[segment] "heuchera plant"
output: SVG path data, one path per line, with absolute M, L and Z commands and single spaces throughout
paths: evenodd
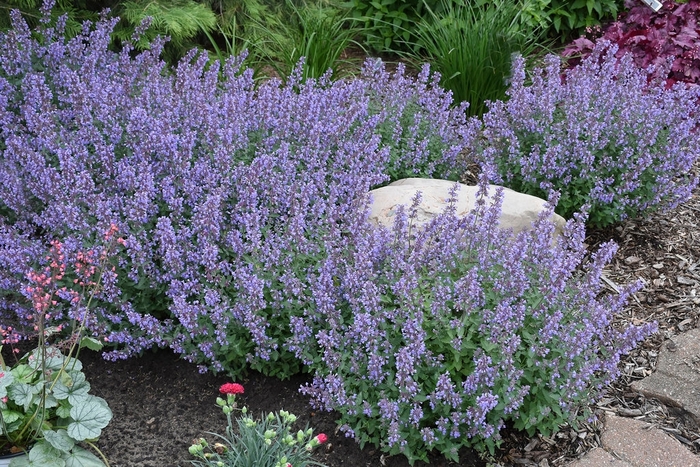
M 128 42 L 118 54 L 107 49 L 116 20 L 104 19 L 67 42 L 63 37 L 65 18 L 52 25 L 47 21 L 32 32 L 15 12 L 14 29 L 0 36 L 0 288 L 17 291 L 27 267 L 48 240 L 61 237 L 68 257 L 113 223 L 125 239 L 125 248 L 118 253 L 113 290 L 100 296 L 91 331 L 107 336 L 112 349 L 107 358 L 125 358 L 152 347 L 169 347 L 202 367 L 238 375 L 249 367 L 283 378 L 300 371 L 302 365 L 295 355 L 292 326 L 304 317 L 319 265 L 347 234 L 370 188 L 407 174 L 455 178 L 466 169 L 459 157 L 477 130 L 460 109 L 450 109 L 451 100 L 426 67 L 415 80 L 402 73 L 388 74 L 380 62 L 369 61 L 361 78 L 351 81 L 301 80 L 300 68 L 283 84 L 271 80 L 256 87 L 251 70 L 242 69 L 242 56 L 207 68 L 207 56 L 193 51 L 174 69 L 167 69 L 159 56 L 163 42 L 155 40 L 150 50 L 137 54 Z M 25 312 L 12 300 L 0 302 L 0 316 L 10 319 Z
M 463 445 L 493 452 L 500 443 L 500 431 L 507 422 L 533 436 L 536 432 L 548 436 L 566 422 L 575 423 L 590 416 L 587 408 L 617 375 L 619 358 L 656 329 L 654 324 L 617 328 L 611 324 L 630 294 L 642 287 L 638 282 L 615 296 L 602 294 L 600 275 L 617 248 L 610 242 L 589 256 L 584 245 L 585 230 L 582 216 L 568 222 L 565 234 L 555 240 L 551 206 L 540 215 L 532 230 L 514 235 L 498 228 L 502 191 L 487 199 L 487 186 L 482 178 L 477 208 L 465 218 L 457 218 L 452 202 L 443 214 L 422 228 L 415 226 L 420 196 L 408 210 L 397 212 L 393 230 L 368 228 L 351 237 L 349 248 L 325 260 L 322 276 L 313 290 L 320 314 L 327 320 L 323 330 L 306 338 L 304 355 L 315 374 L 313 382 L 302 389 L 318 408 L 340 412 L 341 430 L 362 444 L 378 445 L 389 454 L 404 454 L 410 461 L 427 460 L 427 453 L 435 449 L 453 461 Z
M 34 328 L 29 336 L 36 341 L 35 348 L 12 364 L 7 364 L 0 355 L 0 453 L 25 451 L 27 456 L 14 458 L 11 467 L 33 466 L 60 467 L 66 465 L 80 465 L 86 467 L 103 467 L 110 464 L 94 443 L 112 418 L 112 413 L 104 399 L 90 394 L 90 385 L 86 380 L 78 354 L 83 346 L 98 351 L 102 346 L 101 341 L 84 333 L 93 318 L 93 298 L 110 288 L 114 274 L 109 262 L 112 251 L 119 245 L 115 225 L 104 234 L 104 245 L 81 251 L 70 262 L 64 253 L 62 242 L 54 240 L 40 270 L 27 272 L 28 285 L 21 290 L 32 306 L 32 310 L 20 319 Z M 1 343 L 14 346 L 18 337 L 11 326 L 4 325 L 0 327 Z M 87 444 L 100 455 L 100 459 L 80 445 Z
M 665 79 L 668 87 L 679 81 L 696 84 L 700 83 L 700 29 L 698 22 L 700 11 L 700 0 L 690 0 L 680 3 L 669 0 L 664 2 L 663 6 L 657 13 L 640 1 L 627 0 L 625 4 L 629 10 L 617 20 L 606 27 L 601 38 L 618 46 L 617 57 L 630 54 L 639 67 L 646 68 L 652 65 L 656 68 L 654 75 Z M 563 56 L 572 57 L 568 63 L 573 66 L 591 53 L 595 45 L 596 37 L 582 37 L 575 40 L 564 49 Z M 665 66 L 668 59 L 672 60 L 670 70 Z
M 700 154 L 700 147 L 695 131 L 699 117 L 696 104 L 700 95 L 700 87 L 691 87 L 681 83 L 667 90 L 660 80 L 650 80 L 653 69 L 640 70 L 629 55 L 617 58 L 617 46 L 602 41 L 580 65 L 561 74 L 560 58 L 548 56 L 545 68 L 534 70 L 528 85 L 523 58 L 515 59 L 508 101 L 492 103 L 489 111 L 483 117 L 483 133 L 479 150 L 484 164 L 494 166 L 494 179 L 518 191 L 546 198 L 550 190 L 559 191 L 562 195 L 555 211 L 568 219 L 584 206 L 590 205 L 589 225 L 601 227 L 657 210 L 671 209 L 689 198 L 698 181 L 692 167 Z

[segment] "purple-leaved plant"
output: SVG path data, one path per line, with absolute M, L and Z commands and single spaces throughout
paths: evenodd
M 663 2 L 663 7 L 657 13 L 639 0 L 626 0 L 625 5 L 628 10 L 615 21 L 606 26 L 604 30 L 599 29 L 591 30 L 591 37 L 582 36 L 575 40 L 564 49 L 563 55 L 569 57 L 568 64 L 573 67 L 580 62 L 581 58 L 589 55 L 595 46 L 595 42 L 602 40 L 608 41 L 618 46 L 617 57 L 630 53 L 638 67 L 645 68 L 655 65 L 653 76 L 664 79 L 668 88 L 678 81 L 700 85 L 700 27 L 697 22 L 700 11 L 700 0 L 688 0 L 681 2 L 667 0 Z M 670 66 L 665 65 L 670 59 Z
M 551 189 L 562 193 L 556 212 L 569 219 L 584 206 L 590 205 L 589 225 L 601 227 L 658 210 L 668 210 L 689 198 L 699 179 L 692 168 L 700 153 L 700 143 L 695 130 L 700 118 L 696 103 L 700 94 L 700 88 L 678 83 L 668 90 L 658 79 L 648 80 L 654 69 L 641 70 L 635 65 L 631 56 L 617 57 L 617 46 L 601 41 L 592 53 L 577 66 L 562 73 L 560 59 L 553 55 L 546 58 L 546 67 L 533 70 L 529 85 L 523 58 L 515 59 L 508 101 L 491 103 L 489 111 L 483 117 L 483 131 L 479 151 L 483 163 L 495 167 L 496 181 L 516 190 L 545 198 Z
M 149 50 L 136 54 L 129 43 L 117 54 L 107 49 L 116 20 L 104 19 L 67 42 L 63 37 L 64 18 L 52 25 L 46 20 L 32 32 L 17 13 L 13 13 L 14 28 L 0 37 L 0 265 L 0 284 L 8 293 L 19 288 L 22 278 L 49 240 L 61 239 L 68 260 L 92 244 L 108 226 L 115 224 L 126 242 L 117 259 L 116 277 L 111 293 L 100 296 L 91 332 L 105 336 L 112 347 L 106 358 L 125 358 L 152 347 L 169 347 L 205 368 L 239 374 L 249 366 L 284 378 L 298 371 L 303 363 L 297 356 L 301 330 L 315 330 L 327 317 L 306 315 L 317 280 L 336 280 L 322 265 L 332 251 L 344 248 L 358 218 L 364 214 L 368 190 L 397 176 L 416 174 L 455 178 L 465 169 L 457 155 L 470 145 L 477 128 L 460 109 L 450 109 L 451 100 L 427 69 L 416 79 L 386 72 L 381 62 L 368 62 L 362 78 L 353 81 L 301 80 L 300 66 L 284 85 L 274 80 L 255 86 L 251 70 L 244 69 L 242 56 L 208 66 L 206 56 L 192 51 L 172 70 L 159 57 L 164 41 L 156 39 Z M 0 302 L 3 319 L 20 319 L 24 311 L 10 298 Z
M 564 422 L 573 422 L 590 416 L 589 406 L 617 375 L 619 358 L 656 329 L 655 324 L 614 328 L 613 319 L 640 284 L 631 285 L 615 296 L 602 294 L 600 274 L 616 249 L 611 242 L 589 256 L 584 245 L 585 230 L 582 215 L 568 222 L 565 234 L 555 240 L 550 206 L 529 230 L 516 235 L 498 228 L 502 192 L 487 200 L 483 177 L 477 209 L 464 218 L 456 218 L 453 204 L 424 228 L 415 226 L 419 196 L 411 207 L 397 213 L 393 229 L 372 228 L 366 225 L 349 239 L 348 249 L 330 254 L 323 267 L 334 279 L 320 280 L 313 290 L 318 309 L 330 317 L 320 333 L 299 337 L 305 348 L 304 356 L 314 373 L 313 382 L 302 388 L 317 408 L 339 411 L 341 430 L 361 444 L 370 443 L 391 454 L 404 454 L 410 461 L 427 460 L 427 453 L 433 449 L 456 461 L 459 448 L 466 446 L 492 451 L 500 442 L 500 430 L 507 422 L 531 435 L 538 432 L 548 436 Z

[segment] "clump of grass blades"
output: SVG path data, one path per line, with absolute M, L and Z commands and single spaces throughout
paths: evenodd
M 286 77 L 290 75 L 301 58 L 305 58 L 302 73 L 302 79 L 319 78 L 330 69 L 336 77 L 345 71 L 344 65 L 351 61 L 341 59 L 342 53 L 351 45 L 361 46 L 354 40 L 359 28 L 351 22 L 346 11 L 320 1 L 315 3 L 305 3 L 299 6 L 288 0 L 287 5 L 290 18 L 286 21 L 270 23 L 255 22 L 251 30 L 251 56 L 256 65 L 269 65 L 279 77 Z
M 427 20 L 415 23 L 413 33 L 415 42 L 402 55 L 412 61 L 428 60 L 433 70 L 442 74 L 441 85 L 452 92 L 455 102 L 466 101 L 471 103 L 467 111 L 469 115 L 481 115 L 488 109 L 485 102 L 505 99 L 513 54 L 519 52 L 524 56 L 537 56 L 541 34 L 537 29 L 528 28 L 520 20 L 519 16 L 523 2 L 473 0 L 469 1 L 442 0 L 435 10 L 426 7 L 429 13 Z

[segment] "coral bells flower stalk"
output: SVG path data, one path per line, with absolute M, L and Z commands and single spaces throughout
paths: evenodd
M 52 449 L 52 459 L 82 458 L 94 466 L 109 465 L 103 453 L 87 439 L 96 439 L 113 415 L 104 400 L 87 393 L 88 385 L 79 394 L 70 392 L 79 387 L 72 384 L 76 381 L 85 381 L 78 365 L 77 355 L 80 349 L 86 346 L 98 351 L 102 343 L 84 333 L 90 314 L 92 300 L 101 289 L 107 266 L 110 248 L 105 246 L 97 262 L 96 250 L 78 251 L 73 262 L 69 261 L 62 241 L 52 240 L 48 254 L 42 258 L 46 265 L 26 273 L 26 279 L 30 282 L 19 290 L 32 305 L 32 312 L 25 317 L 26 325 L 34 330 L 38 342 L 33 350 L 20 359 L 14 367 L 8 368 L 0 355 L 0 396 L 2 401 L 0 413 L 0 451 L 13 447 L 29 451 L 29 459 L 44 455 L 47 449 Z M 101 457 L 102 461 L 76 443 L 86 441 Z M 88 431 L 73 430 L 75 426 L 90 426 Z M 6 327 L 2 332 L 3 337 L 12 330 Z M 64 439 L 59 445 L 53 444 L 57 438 Z

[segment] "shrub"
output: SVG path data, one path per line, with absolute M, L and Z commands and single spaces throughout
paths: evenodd
M 410 37 L 410 29 L 411 21 L 419 19 L 424 12 L 423 0 L 387 0 L 380 2 L 365 0 L 351 0 L 347 3 L 351 9 L 353 18 L 361 25 L 364 37 L 362 42 L 375 51 L 383 51 L 398 47 L 402 41 L 408 41 Z M 434 0 L 427 3 L 434 4 Z
M 625 3 L 623 0 L 532 0 L 524 4 L 522 18 L 526 24 L 542 26 L 547 31 L 547 35 L 564 43 L 571 37 L 581 34 L 585 30 L 615 19 Z
M 484 116 L 482 156 L 485 163 L 494 165 L 498 175 L 493 178 L 516 190 L 545 198 L 551 189 L 562 192 L 557 212 L 568 219 L 585 205 L 590 205 L 589 224 L 601 227 L 657 210 L 670 209 L 689 198 L 698 181 L 692 167 L 700 154 L 695 129 L 699 118 L 696 105 L 700 90 L 682 85 L 667 89 L 657 81 L 647 82 L 652 70 L 641 70 L 634 65 L 631 56 L 616 58 L 617 46 L 601 43 L 578 67 L 566 71 L 562 78 L 559 58 L 550 55 L 546 68 L 534 70 L 531 85 L 527 87 L 523 59 L 515 60 L 508 102 L 495 102 Z
M 303 317 L 318 270 L 330 250 L 342 244 L 371 187 L 391 180 L 387 173 L 417 173 L 455 178 L 462 170 L 458 156 L 468 145 L 475 128 L 459 109 L 450 110 L 450 99 L 425 69 L 417 80 L 387 73 L 378 62 L 369 62 L 363 79 L 333 82 L 310 80 L 302 83 L 300 67 L 285 85 L 272 80 L 255 87 L 251 70 L 242 70 L 240 57 L 207 68 L 207 57 L 192 50 L 173 71 L 158 58 L 163 42 L 155 39 L 150 50 L 136 54 L 128 43 L 118 55 L 107 50 L 115 20 L 103 20 L 68 42 L 62 40 L 62 23 L 36 31 L 39 41 L 15 13 L 15 28 L 0 38 L 0 213 L 0 286 L 9 293 L 19 288 L 29 264 L 50 240 L 61 238 L 68 261 L 91 244 L 113 223 L 126 241 L 116 260 L 115 288 L 99 297 L 91 332 L 107 336 L 112 349 L 106 358 L 125 358 L 155 346 L 169 347 L 205 368 L 241 375 L 248 366 L 284 378 L 302 369 L 290 339 L 292 324 Z M 3 319 L 13 319 L 25 311 L 9 298 L 0 303 Z
M 456 218 L 454 204 L 422 229 L 415 226 L 419 196 L 408 210 L 397 213 L 393 230 L 366 228 L 351 238 L 349 248 L 329 256 L 312 294 L 318 298 L 318 316 L 325 316 L 325 328 L 311 337 L 301 329 L 297 331 L 314 374 L 313 382 L 302 389 L 317 408 L 339 411 L 341 430 L 362 444 L 379 445 L 384 452 L 405 455 L 410 461 L 427 460 L 427 452 L 435 449 L 456 463 L 458 450 L 464 446 L 493 451 L 500 441 L 499 430 L 507 423 L 532 435 L 538 432 L 548 436 L 564 422 L 574 423 L 589 416 L 588 406 L 617 375 L 620 356 L 655 329 L 653 324 L 619 330 L 611 324 L 630 294 L 642 284 L 630 285 L 618 296 L 601 296 L 600 274 L 616 249 L 611 242 L 586 259 L 584 223 L 579 219 L 568 222 L 565 235 L 553 241 L 554 224 L 548 219 L 552 209 L 543 212 L 531 231 L 520 232 L 514 240 L 510 232 L 497 229 L 502 192 L 487 200 L 482 179 L 478 207 L 464 219 Z
M 630 53 L 638 67 L 645 68 L 653 65 L 655 69 L 654 77 L 665 78 L 668 88 L 678 81 L 696 84 L 700 81 L 700 58 L 697 53 L 697 44 L 700 31 L 696 20 L 700 11 L 700 0 L 689 0 L 683 4 L 667 1 L 659 12 L 655 12 L 646 5 L 636 1 L 628 1 L 627 6 L 632 7 L 620 19 L 605 28 L 602 39 L 618 45 L 617 57 Z M 565 48 L 564 55 L 572 57 L 569 62 L 574 67 L 584 57 L 591 53 L 595 43 L 590 38 L 580 37 Z M 670 69 L 665 65 L 668 59 L 673 59 Z
M 302 76 L 305 80 L 310 77 L 318 79 L 331 69 L 335 77 L 346 71 L 343 65 L 352 61 L 340 59 L 342 54 L 351 44 L 356 44 L 354 38 L 358 35 L 359 29 L 349 21 L 346 10 L 325 6 L 321 4 L 306 3 L 299 7 L 287 0 L 288 16 L 286 21 L 269 25 L 263 21 L 252 22 L 248 27 L 252 44 L 251 51 L 259 66 L 271 66 L 280 77 L 286 77 L 290 75 L 301 58 L 304 57 Z
M 521 1 L 517 4 L 502 1 L 482 3 L 478 2 L 456 5 L 450 0 L 439 0 L 439 13 L 428 8 L 428 14 L 413 24 L 411 30 L 416 39 L 415 48 L 419 53 L 403 53 L 417 63 L 427 60 L 442 77 L 441 85 L 450 90 L 457 102 L 469 102 L 468 114 L 481 116 L 486 110 L 486 100 L 504 99 L 510 72 L 512 55 L 517 52 L 532 57 L 539 46 L 537 28 L 526 28 L 519 23 Z

